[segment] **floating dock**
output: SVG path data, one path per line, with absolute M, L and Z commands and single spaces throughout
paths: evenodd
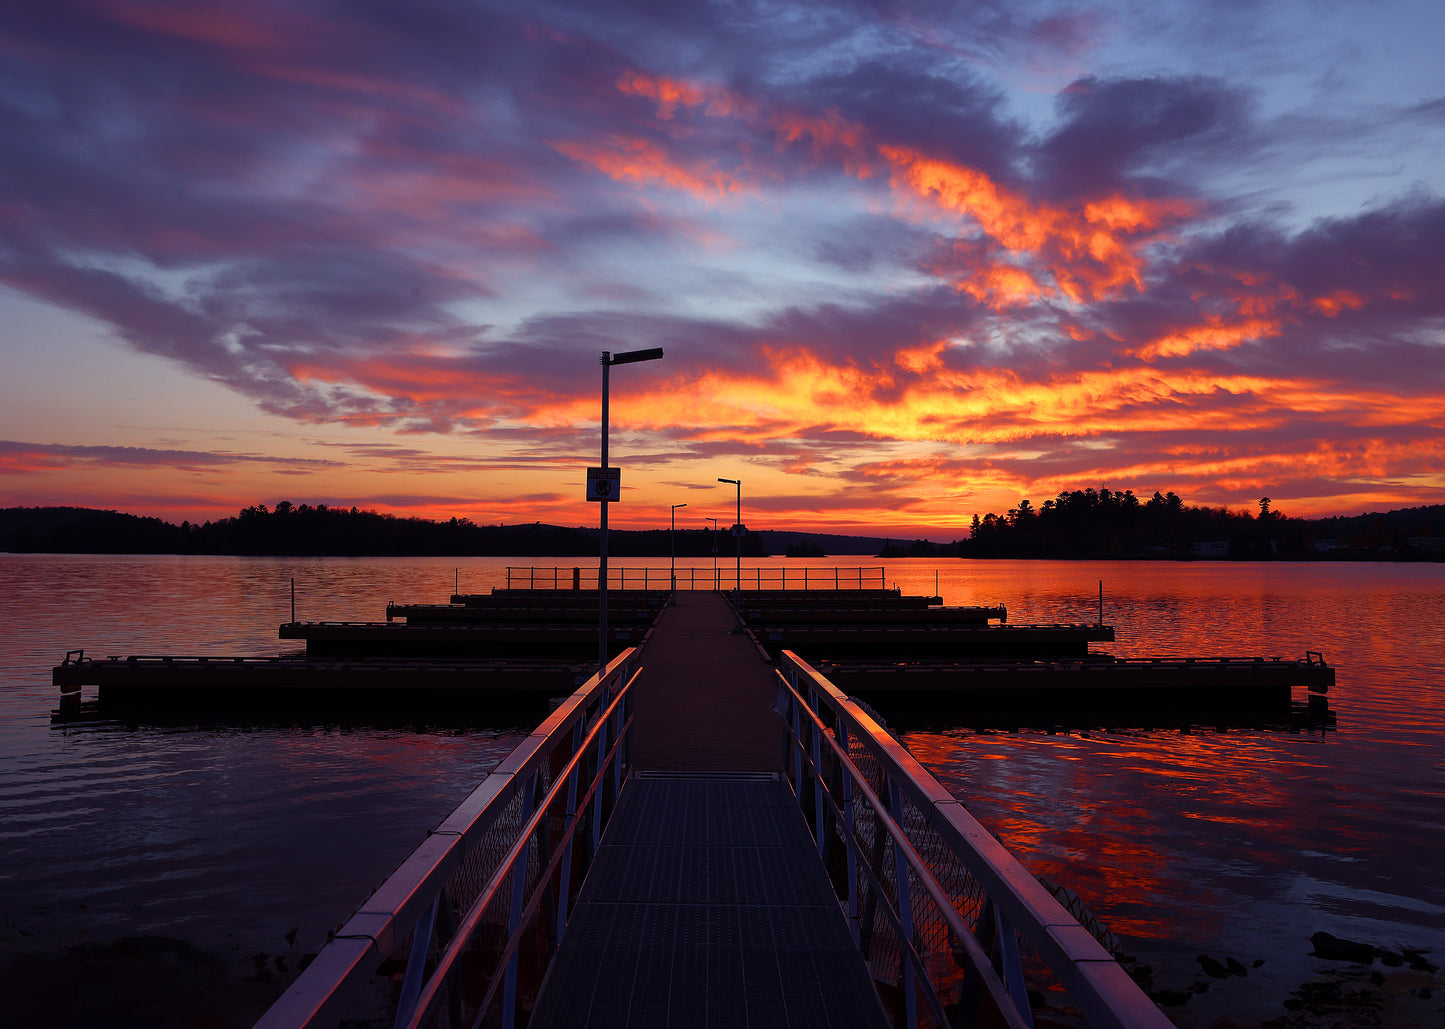
M 548 661 L 359 659 L 326 661 L 280 657 L 144 656 L 89 658 L 81 651 L 68 654 L 64 662 L 53 670 L 53 683 L 61 687 L 62 695 L 77 694 L 86 686 L 98 687 L 98 699 L 105 702 L 132 700 L 229 705 L 248 698 L 254 701 L 311 693 L 317 698 L 349 693 L 412 701 L 425 694 L 509 692 L 561 695 L 572 691 L 593 672 L 593 664 Z
M 1085 659 L 969 662 L 910 661 L 906 662 L 820 661 L 818 669 L 843 690 L 877 702 L 892 700 L 938 706 L 942 699 L 956 695 L 970 705 L 1013 706 L 1054 705 L 1074 710 L 1106 706 L 1283 708 L 1289 708 L 1296 686 L 1321 699 L 1335 683 L 1335 670 L 1315 654 L 1298 661 L 1274 658 L 1169 658 L 1125 659 L 1096 654 Z
M 1115 658 L 1090 647 L 1115 641 L 1114 627 L 1102 624 L 1010 624 L 1004 605 L 944 607 L 937 596 L 909 596 L 890 588 L 798 589 L 695 592 L 730 600 L 737 623 L 775 663 L 789 650 L 827 670 L 843 688 L 862 696 L 935 705 L 948 695 L 968 696 L 972 703 L 1081 707 L 1138 703 L 1154 707 L 1288 707 L 1296 688 L 1320 698 L 1334 685 L 1335 670 L 1314 653 L 1299 661 L 1275 658 Z M 53 681 L 71 700 L 93 685 L 105 701 L 232 702 L 249 695 L 260 704 L 288 691 L 419 700 L 429 695 L 507 692 L 564 695 L 586 678 L 596 663 L 598 597 L 588 590 L 506 588 L 483 594 L 454 594 L 447 604 L 387 603 L 385 622 L 287 622 L 278 627 L 281 640 L 305 641 L 305 657 L 137 656 L 97 660 L 73 651 L 53 673 Z M 657 590 L 611 590 L 609 594 L 609 655 L 646 644 L 672 594 Z
M 524 658 L 543 653 L 583 660 L 597 652 L 598 625 L 594 622 L 557 624 L 505 623 L 296 622 L 280 625 L 280 639 L 305 641 L 307 658 L 366 657 L 375 656 L 450 659 L 469 657 Z M 609 647 L 614 651 L 642 644 L 651 624 L 609 622 Z

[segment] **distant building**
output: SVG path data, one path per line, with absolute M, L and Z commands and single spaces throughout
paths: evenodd
M 1225 558 L 1229 556 L 1230 546 L 1228 540 L 1194 542 L 1191 552 L 1193 556 L 1207 558 Z
M 1428 553 L 1445 553 L 1445 537 L 1430 537 L 1408 537 L 1408 542 L 1411 548 L 1418 551 Z

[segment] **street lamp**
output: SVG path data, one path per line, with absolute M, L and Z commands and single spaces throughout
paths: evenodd
M 601 352 L 602 380 L 600 466 L 605 471 L 608 467 L 609 404 L 609 382 L 611 366 L 660 359 L 665 355 L 661 347 L 614 354 L 605 351 Z M 598 581 L 599 603 L 599 673 L 606 668 L 608 656 L 608 587 L 607 560 L 608 538 L 608 505 L 613 498 L 602 496 L 600 520 L 600 552 Z
M 718 530 L 718 519 L 714 517 L 705 517 L 705 522 L 708 521 L 712 522 L 713 535 L 711 542 L 711 547 L 713 558 L 714 580 L 714 590 L 715 592 L 719 589 L 718 578 L 718 546 L 716 537 Z
M 686 503 L 677 504 L 671 505 L 671 519 L 670 542 L 671 558 L 670 562 L 671 568 L 671 590 L 675 594 L 677 586 L 675 570 L 675 513 L 678 508 L 687 507 Z M 672 601 L 675 603 L 675 595 Z
M 740 568 L 742 528 L 740 509 L 740 502 L 741 484 L 740 480 L 724 478 L 719 477 L 717 482 L 733 484 L 737 487 L 736 516 L 734 531 L 736 546 L 736 555 L 735 592 L 740 593 L 741 585 Z

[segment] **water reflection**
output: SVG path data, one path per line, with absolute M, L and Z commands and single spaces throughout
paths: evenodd
M 1351 1024 L 1360 1012 L 1315 1017 L 1284 1007 L 1308 983 L 1345 975 L 1347 967 L 1311 956 L 1310 935 L 1321 930 L 1384 948 L 1445 952 L 1445 569 L 1441 566 L 980 562 L 888 561 L 886 578 L 911 593 L 941 592 L 948 604 L 1007 604 L 1011 622 L 1094 621 L 1101 578 L 1118 657 L 1324 655 L 1339 671 L 1325 714 L 1303 705 L 1265 714 L 1133 711 L 1081 721 L 1055 712 L 894 712 L 877 703 L 912 751 L 1036 872 L 1071 888 L 1152 970 L 1180 1025 Z M 0 959 L 141 935 L 178 937 L 222 959 L 232 978 L 255 975 L 255 955 L 291 955 L 286 933 L 299 926 L 296 951 L 311 949 L 512 747 L 519 736 L 504 718 L 482 728 L 390 712 L 240 719 L 84 710 L 82 718 L 51 721 L 57 698 L 48 672 L 66 650 L 84 645 L 90 653 L 277 654 L 275 626 L 289 617 L 289 578 L 297 578 L 299 618 L 378 620 L 387 600 L 427 601 L 504 582 L 505 560 L 0 557 L 0 602 L 9 631 L 0 647 Z M 1441 1025 L 1445 982 L 1427 999 L 1380 961 L 1359 968 L 1343 993 L 1385 998 L 1364 1020 Z M 1249 974 L 1216 981 L 1200 971 L 1199 955 L 1236 958 Z

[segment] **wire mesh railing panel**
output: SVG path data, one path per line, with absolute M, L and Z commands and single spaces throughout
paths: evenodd
M 386 959 L 406 969 L 390 993 L 388 1023 L 467 1026 L 485 1014 L 489 1024 L 517 1025 L 518 1013 L 528 1010 L 578 894 L 587 862 L 627 772 L 625 743 L 630 727 L 630 687 L 636 673 L 633 650 L 628 650 L 570 697 L 384 882 L 318 954 L 316 959 L 257 1024 L 257 1029 L 336 1025 L 353 1013 L 349 1007 L 359 995 L 378 1001 L 370 979 Z M 379 1012 L 367 1009 L 364 1020 L 374 1023 Z
M 814 832 L 857 943 L 895 1025 L 920 1026 L 969 1023 L 981 1018 L 1016 1027 L 1032 1026 L 1034 1004 L 1065 996 L 1078 1007 L 1050 1007 L 1049 1016 L 1099 1026 L 1163 1027 L 1171 1024 L 1090 934 L 873 718 L 793 653 L 784 650 L 778 710 L 784 711 L 790 740 L 788 778 Z M 836 846 L 846 849 L 843 875 L 829 855 Z

